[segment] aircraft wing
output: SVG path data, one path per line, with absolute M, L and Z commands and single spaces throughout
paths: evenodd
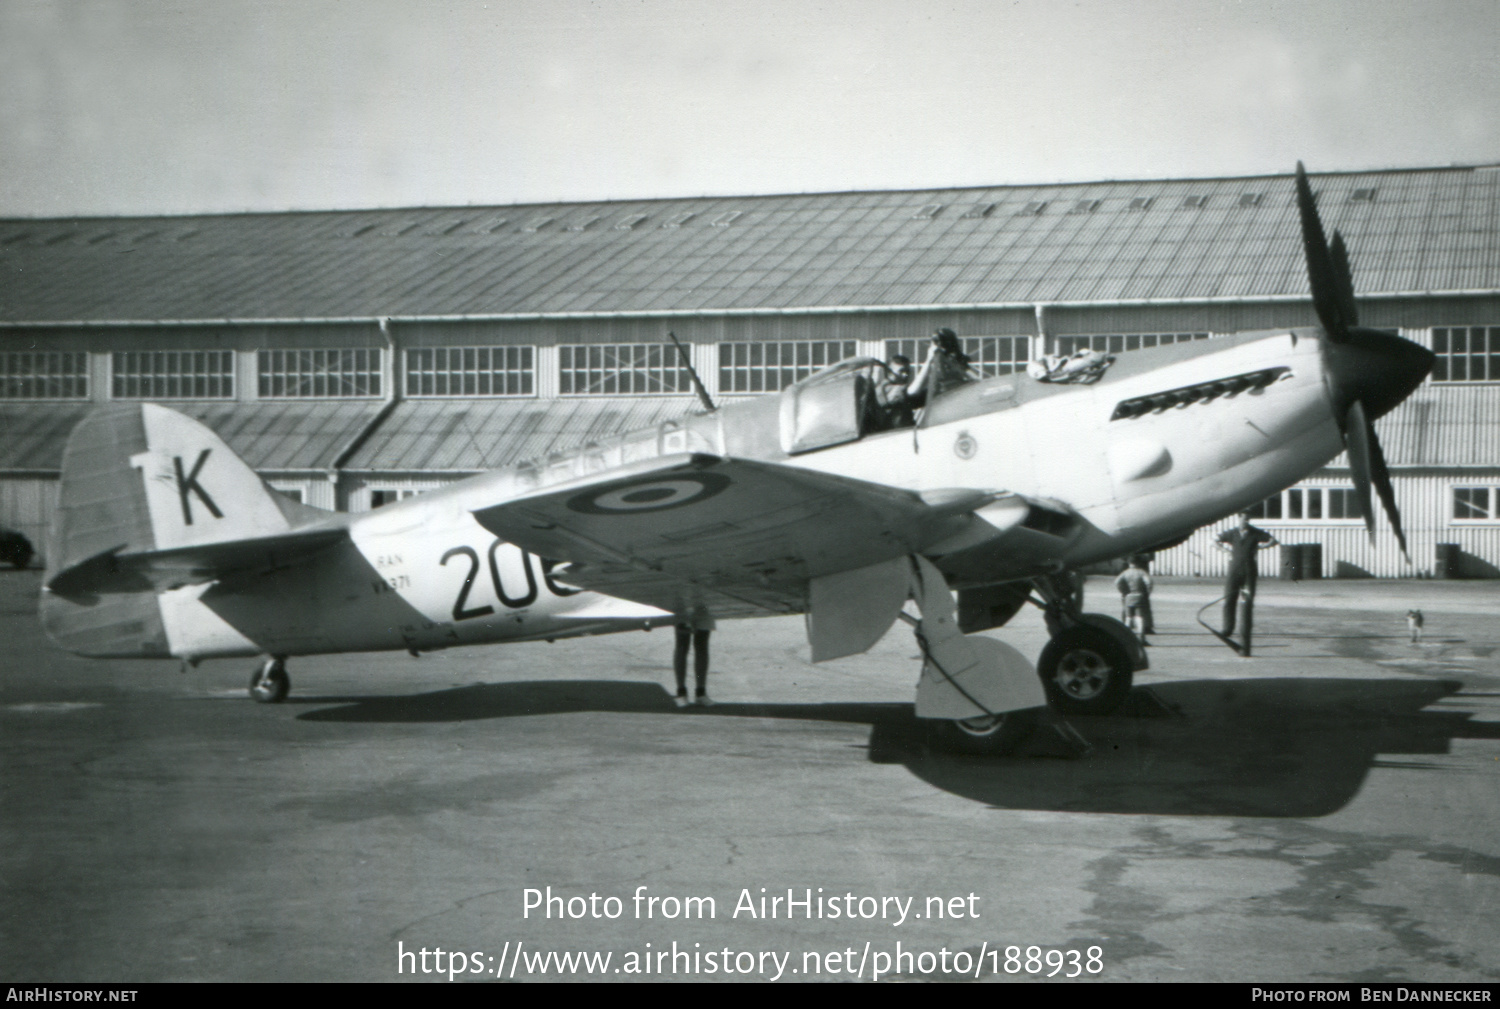
M 68 567 L 48 580 L 46 587 L 56 595 L 72 598 L 107 593 L 158 591 L 215 581 L 228 581 L 298 564 L 348 537 L 347 527 L 309 529 L 259 537 L 151 551 L 106 550 Z
M 996 495 L 977 491 L 946 492 L 936 504 L 911 491 L 779 464 L 701 454 L 679 454 L 630 469 L 573 480 L 474 512 L 476 519 L 495 534 L 538 555 L 570 562 L 556 576 L 564 582 L 683 614 L 700 605 L 725 618 L 805 610 L 810 579 L 912 553 L 965 523 L 967 512 L 995 499 Z

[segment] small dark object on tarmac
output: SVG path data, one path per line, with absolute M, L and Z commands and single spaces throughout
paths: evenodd
M 32 545 L 28 539 L 21 533 L 10 529 L 0 528 L 0 562 L 8 563 L 18 570 L 27 567 L 34 553 Z
M 1408 627 L 1410 634 L 1410 641 L 1417 644 L 1421 640 L 1424 623 L 1424 618 L 1421 610 L 1418 609 L 1408 610 L 1406 615 Z

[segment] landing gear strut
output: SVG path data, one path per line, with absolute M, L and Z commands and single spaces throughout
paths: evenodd
M 287 697 L 290 687 L 290 680 L 285 667 L 285 658 L 271 657 L 255 668 L 249 683 L 248 692 L 253 699 L 261 703 L 280 703 Z
M 1035 584 L 1042 601 L 1044 616 L 1051 638 L 1039 657 L 1038 671 L 1051 706 L 1062 715 L 1107 715 L 1115 710 L 1131 690 L 1134 670 L 1145 666 L 1144 655 L 1134 655 L 1128 642 L 1136 641 L 1129 628 L 1108 616 L 1081 613 L 1081 585 L 1076 573 L 1066 571 L 1037 578 Z
M 1002 754 L 1010 752 L 1032 734 L 1045 699 L 1030 662 L 1008 644 L 987 638 L 962 634 L 953 599 L 942 573 L 921 555 L 912 555 L 906 585 L 908 596 L 917 601 L 921 619 L 899 611 L 897 616 L 912 627 L 923 657 L 923 668 L 917 689 L 915 712 L 919 719 L 929 720 L 936 740 L 943 748 L 971 754 Z

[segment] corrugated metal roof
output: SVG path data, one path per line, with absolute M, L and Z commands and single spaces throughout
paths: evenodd
M 164 404 L 196 418 L 216 432 L 239 455 L 256 470 L 326 469 L 381 409 L 383 402 L 377 401 L 265 401 L 250 403 L 170 403 Z
M 1455 466 L 1500 467 L 1500 389 L 1493 385 L 1440 384 L 1425 384 L 1407 400 L 1376 424 L 1382 447 L 1389 463 L 1394 466 Z M 1347 466 L 1346 458 L 1342 456 L 1333 465 Z
M 0 404 L 0 470 L 60 470 L 66 440 L 75 425 L 86 415 L 93 405 L 87 402 L 73 403 L 27 403 L 12 402 Z
M 268 471 L 326 469 L 384 405 L 380 401 L 300 402 L 275 401 L 251 403 L 168 402 L 164 404 L 206 424 L 255 469 Z M 96 404 L 88 403 L 11 403 L 0 404 L 0 470 L 57 470 L 61 468 L 63 449 L 70 431 Z
M 1301 296 L 1308 292 L 1289 175 L 1236 178 L 1128 181 L 1039 186 L 492 207 L 183 217 L 0 221 L 0 321 L 320 318 L 532 313 L 633 312 L 1232 297 Z M 1346 233 L 1361 293 L 1500 289 L 1500 172 L 1484 167 L 1313 175 L 1325 224 Z M 993 202 L 988 215 L 966 217 L 961 209 Z M 1092 211 L 1069 213 L 1081 201 L 1100 201 Z M 927 218 L 916 212 L 933 203 L 946 209 Z M 1360 189 L 1374 189 L 1374 200 L 1353 200 Z M 1045 203 L 1041 213 L 1021 213 L 1029 203 Z M 740 214 L 724 227 L 712 223 L 734 211 Z M 1263 193 L 1258 203 L 1241 202 L 1245 193 Z
M 585 443 L 684 416 L 696 405 L 692 397 L 637 397 L 616 399 L 498 400 L 417 400 L 401 402 L 344 467 L 351 470 L 476 472 L 581 446 Z

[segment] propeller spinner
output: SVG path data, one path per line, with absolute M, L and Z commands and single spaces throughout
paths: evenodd
M 1326 238 L 1304 167 L 1299 161 L 1296 172 L 1297 201 L 1310 284 L 1315 310 L 1326 335 L 1322 348 L 1330 394 L 1340 424 L 1362 513 L 1372 544 L 1374 540 L 1374 514 L 1371 495 L 1372 484 L 1384 507 L 1404 556 L 1411 561 L 1386 462 L 1373 423 L 1417 388 L 1432 368 L 1435 359 L 1432 352 L 1391 332 L 1359 327 L 1348 252 L 1341 234 L 1335 230 L 1331 244 Z

